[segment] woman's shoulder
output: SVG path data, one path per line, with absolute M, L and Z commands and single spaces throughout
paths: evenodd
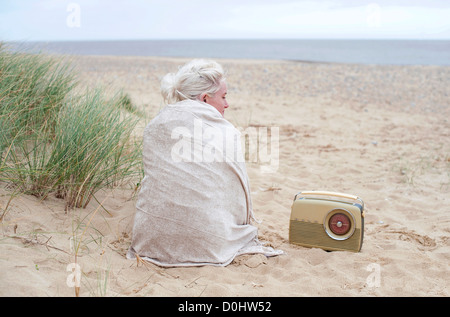
M 227 120 L 213 107 L 205 103 L 193 100 L 185 100 L 175 103 L 166 105 L 150 123 L 149 126 L 156 126 L 167 125 L 170 121 L 170 125 L 187 126 L 193 125 L 194 123 L 221 129 L 234 129 L 235 127 Z

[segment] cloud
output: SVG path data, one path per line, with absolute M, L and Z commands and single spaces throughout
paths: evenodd
M 127 1 L 99 0 L 2 0 L 0 11 L 0 38 L 4 40 L 46 40 L 117 39 L 248 38 L 423 38 L 437 38 L 450 39 L 450 26 L 448 20 L 450 13 L 450 6 L 444 1 L 432 0 L 428 1 L 412 0 L 381 0 L 376 2 L 355 0 L 322 0 L 318 1 L 296 0 L 233 0 L 221 1 L 199 0 L 131 0 Z M 68 15 L 67 7 L 71 3 L 77 4 L 80 9 L 80 23 L 79 27 L 67 23 Z
M 259 37 L 265 37 L 328 38 L 445 38 L 450 39 L 450 24 L 448 20 L 450 13 L 450 8 L 414 6 L 404 6 L 382 5 L 375 3 L 370 3 L 363 5 L 342 6 L 332 1 L 322 1 L 316 2 L 306 1 L 287 2 L 280 5 L 268 4 L 256 7 L 243 5 L 237 7 L 232 10 L 233 17 L 227 22 L 226 27 L 233 32 L 240 32 L 246 36 Z

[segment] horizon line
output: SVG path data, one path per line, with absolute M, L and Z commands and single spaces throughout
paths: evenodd
M 0 42 L 9 43 L 21 43 L 44 42 L 114 42 L 137 41 L 259 41 L 257 40 L 266 41 L 275 41 L 294 40 L 333 41 L 339 41 L 343 40 L 352 41 L 450 41 L 450 38 L 429 38 L 431 39 L 423 38 L 138 38 L 134 39 L 124 38 L 118 39 L 58 39 L 18 40 L 0 40 Z

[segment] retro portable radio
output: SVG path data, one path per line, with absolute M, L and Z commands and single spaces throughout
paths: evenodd
M 363 240 L 364 222 L 364 204 L 363 200 L 356 196 L 341 193 L 322 191 L 304 191 L 295 195 L 291 210 L 289 233 L 289 239 L 290 243 L 307 247 L 315 247 L 330 251 L 344 250 L 346 251 L 359 252 L 361 248 Z

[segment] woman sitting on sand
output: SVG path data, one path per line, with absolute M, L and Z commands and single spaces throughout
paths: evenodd
M 268 256 L 280 254 L 280 252 L 264 246 L 257 240 L 257 228 L 250 224 L 253 214 L 248 177 L 240 146 L 240 133 L 231 123 L 224 118 L 224 112 L 228 105 L 226 98 L 227 86 L 222 67 L 214 61 L 200 60 L 193 60 L 180 68 L 177 73 L 169 73 L 161 81 L 161 92 L 168 104 L 147 126 L 144 132 L 143 162 L 145 175 L 137 201 L 133 230 L 132 241 L 127 257 L 133 259 L 137 256 L 161 266 L 228 265 L 237 255 L 249 253 L 262 253 Z

